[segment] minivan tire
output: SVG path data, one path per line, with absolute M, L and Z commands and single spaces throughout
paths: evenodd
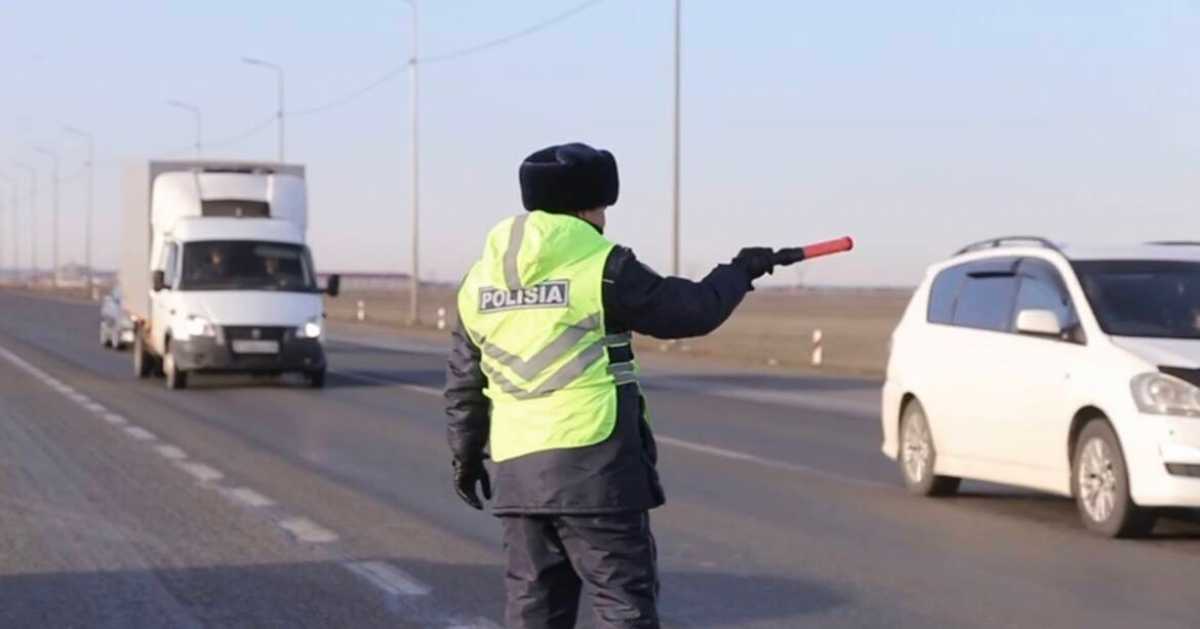
M 324 388 L 326 380 L 326 369 L 319 369 L 321 370 L 311 371 L 305 374 L 310 388 L 319 389 Z
M 1108 421 L 1102 418 L 1096 418 L 1087 423 L 1076 441 L 1072 463 L 1072 490 L 1081 519 L 1087 529 L 1102 536 L 1115 538 L 1144 536 L 1152 532 L 1157 515 L 1153 510 L 1137 507 L 1130 494 L 1127 465 L 1118 438 Z
M 188 373 L 178 368 L 177 362 L 174 353 L 174 348 L 168 343 L 163 362 L 164 381 L 166 388 L 170 390 L 179 390 L 187 388 L 188 380 Z
M 931 497 L 948 496 L 955 494 L 962 483 L 960 478 L 935 474 L 937 453 L 927 417 L 922 405 L 914 399 L 903 408 L 898 437 L 899 449 L 897 458 L 906 489 L 912 494 Z

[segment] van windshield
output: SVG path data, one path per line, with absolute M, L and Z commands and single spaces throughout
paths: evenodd
M 302 245 L 255 241 L 196 241 L 183 244 L 182 266 L 178 286 L 180 290 L 268 290 L 302 292 L 312 292 L 317 290 L 308 249 Z
M 1180 261 L 1134 260 L 1077 262 L 1073 265 L 1102 328 L 1106 333 L 1117 336 L 1181 339 L 1200 339 L 1200 263 Z

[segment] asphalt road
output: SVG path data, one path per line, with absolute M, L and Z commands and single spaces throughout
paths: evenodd
M 502 574 L 497 522 L 460 504 L 450 489 L 440 396 L 442 357 L 394 340 L 362 338 L 330 342 L 332 370 L 327 389 L 312 391 L 296 382 L 223 377 L 196 379 L 180 393 L 133 377 L 129 354 L 102 350 L 96 341 L 96 306 L 0 293 L 0 626 L 187 626 L 489 627 L 502 619 Z M 1070 501 L 990 486 L 968 484 L 965 496 L 937 501 L 912 499 L 901 491 L 894 466 L 880 455 L 874 382 L 651 368 L 646 379 L 669 504 L 652 515 L 660 547 L 666 627 L 1194 627 L 1200 624 L 1200 519 L 1186 512 L 1160 526 L 1156 539 L 1108 542 L 1083 532 Z

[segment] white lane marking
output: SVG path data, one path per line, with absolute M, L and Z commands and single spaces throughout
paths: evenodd
M 166 444 L 155 446 L 155 450 L 162 456 L 170 460 L 179 461 L 187 458 L 187 453 L 177 446 Z
M 442 390 L 436 388 L 380 378 L 359 373 L 338 370 L 331 372 L 339 376 L 374 384 L 389 386 L 393 386 L 426 395 L 441 397 L 443 393 Z
M 225 477 L 223 473 L 205 464 L 193 462 L 177 462 L 176 464 L 181 470 L 202 482 L 207 483 L 216 481 Z
M 646 385 L 681 392 L 692 392 L 713 396 L 813 410 L 871 417 L 878 417 L 880 403 L 873 401 L 857 400 L 826 393 L 818 393 L 803 391 L 784 391 L 760 388 L 718 385 L 692 382 L 685 377 L 673 376 L 652 376 L 645 379 Z
M 73 401 L 81 405 L 88 404 L 92 402 L 90 398 L 82 393 L 74 392 L 66 395 L 67 397 Z
M 805 474 L 820 477 L 828 480 L 862 487 L 881 488 L 892 488 L 892 486 L 884 483 L 842 475 L 803 465 L 770 459 L 747 453 L 702 444 L 656 434 L 655 442 L 700 453 L 728 459 L 746 462 L 774 469 Z
M 126 427 L 124 430 L 130 437 L 140 441 L 152 441 L 157 439 L 156 435 L 140 427 L 131 425 Z
M 107 412 L 107 409 L 103 406 L 94 402 L 90 402 L 82 405 L 84 409 L 94 413 L 101 414 Z
M 239 487 L 231 489 L 222 489 L 222 494 L 234 501 L 247 506 L 257 508 L 273 506 L 275 502 L 269 498 L 247 487 Z
M 294 517 L 279 522 L 279 526 L 293 535 L 298 541 L 308 543 L 328 543 L 338 540 L 337 534 L 304 517 Z
M 118 414 L 114 413 L 107 413 L 103 415 L 103 419 L 109 423 L 115 425 L 123 425 L 129 422 L 122 416 Z
M 432 588 L 416 579 L 402 570 L 382 561 L 359 561 L 343 563 L 344 567 L 386 593 L 393 596 L 424 596 L 432 593 Z
M 449 625 L 448 629 L 503 629 L 502 626 L 486 618 L 477 618 L 464 622 L 459 621 Z

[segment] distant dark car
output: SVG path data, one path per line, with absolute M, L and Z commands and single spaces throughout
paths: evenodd
M 134 340 L 134 328 L 132 320 L 123 307 L 120 287 L 116 287 L 103 298 L 101 305 L 99 329 L 99 339 L 102 346 L 122 350 L 130 346 Z

